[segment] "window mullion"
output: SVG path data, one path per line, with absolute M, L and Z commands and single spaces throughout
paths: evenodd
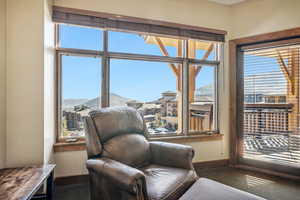
M 108 31 L 106 30 L 104 31 L 103 32 L 103 48 L 102 67 L 102 75 L 101 94 L 101 107 L 108 107 L 109 105 L 109 68 L 108 49 Z
M 58 135 L 57 140 L 59 140 L 62 135 L 62 119 L 61 121 L 62 113 L 62 56 L 60 53 L 56 53 L 57 61 L 56 59 L 57 69 L 57 92 L 58 96 L 56 104 L 57 106 L 57 121 L 56 119 L 57 127 L 57 131 Z
M 225 75 L 224 72 L 224 45 L 222 44 L 217 44 L 216 59 L 220 61 L 220 64 L 216 67 L 215 68 L 215 108 L 214 115 L 215 113 L 215 119 L 214 121 L 216 130 L 219 130 L 220 122 L 219 124 L 220 114 L 219 104 L 220 100 L 220 81 L 223 81 L 222 82 L 222 91 L 224 96 Z M 222 79 L 220 76 L 220 74 L 222 74 Z M 221 78 L 221 80 L 219 79 Z
M 184 42 L 184 57 L 182 73 L 183 80 L 182 81 L 182 119 L 183 129 L 182 131 L 184 135 L 187 135 L 189 130 L 189 93 L 188 95 L 189 87 L 189 70 L 188 51 L 188 42 L 186 39 Z
M 60 45 L 60 25 L 59 24 L 55 24 L 55 48 L 57 49 Z

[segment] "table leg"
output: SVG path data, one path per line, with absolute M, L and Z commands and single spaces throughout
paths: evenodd
M 52 171 L 49 176 L 47 180 L 46 197 L 47 200 L 51 200 L 53 199 L 54 189 L 54 183 L 53 178 L 54 180 L 54 175 L 53 171 Z

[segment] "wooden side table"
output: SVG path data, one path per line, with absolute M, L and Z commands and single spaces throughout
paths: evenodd
M 54 185 L 53 181 L 54 177 L 54 171 L 55 165 L 43 165 L 41 166 L 34 166 L 18 168 L 8 168 L 0 170 L 0 200 L 23 200 L 36 199 L 40 199 L 53 200 L 53 193 Z M 47 184 L 46 194 L 42 194 L 36 195 L 36 193 L 39 189 L 44 183 L 46 181 Z

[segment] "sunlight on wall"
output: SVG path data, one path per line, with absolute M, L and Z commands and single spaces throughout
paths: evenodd
M 4 167 L 5 167 L 6 153 L 6 122 L 5 118 L 6 112 L 6 55 L 5 51 L 6 45 L 6 29 L 5 25 L 6 17 L 6 5 L 5 0 L 0 0 L 0 169 Z

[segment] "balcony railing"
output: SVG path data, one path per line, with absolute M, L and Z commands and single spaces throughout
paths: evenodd
M 294 163 L 298 164 L 300 161 L 300 136 L 298 128 L 297 113 L 293 113 L 293 104 L 244 104 L 244 156 L 246 157 L 284 163 Z
M 297 127 L 292 127 L 292 125 L 296 126 L 296 122 L 291 121 L 291 119 L 293 104 L 244 104 L 244 134 L 266 134 L 271 133 L 269 134 L 280 133 L 288 133 L 292 131 L 292 129 Z

